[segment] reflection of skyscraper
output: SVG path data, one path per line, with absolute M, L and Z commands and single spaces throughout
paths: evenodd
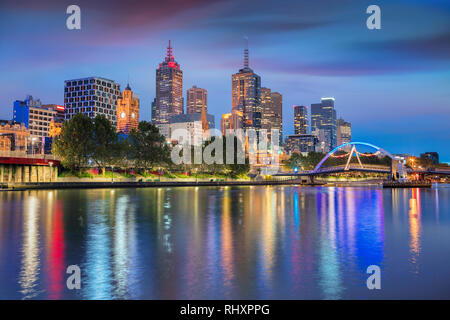
M 320 130 L 324 130 L 325 136 L 324 144 L 326 149 L 325 151 L 329 151 L 335 147 L 337 142 L 336 133 L 336 112 L 334 108 L 334 98 L 322 98 L 321 103 L 311 105 L 311 128 L 312 132 L 316 132 Z
M 187 102 L 186 113 L 201 113 L 203 108 L 204 108 L 206 113 L 207 113 L 207 91 L 206 89 L 198 88 L 194 85 L 192 88 L 188 89 L 187 94 Z
M 295 134 L 309 134 L 308 113 L 307 107 L 305 106 L 294 106 L 294 130 Z
M 246 48 L 244 52 L 245 53 L 244 60 L 244 68 L 240 69 L 239 72 L 232 75 L 232 110 L 237 110 L 243 113 L 243 128 L 248 128 L 261 129 L 261 78 L 249 68 L 248 57 L 248 49 Z
M 156 71 L 156 101 L 155 110 L 156 108 L 155 121 L 156 124 L 164 124 L 169 123 L 170 116 L 184 113 L 183 112 L 183 73 L 179 65 L 175 60 L 173 55 L 172 48 L 169 40 L 169 44 L 165 60 L 161 63 Z

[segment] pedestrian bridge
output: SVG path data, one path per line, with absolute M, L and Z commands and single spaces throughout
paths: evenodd
M 393 165 L 394 163 L 395 172 L 401 164 L 400 159 L 383 149 L 373 144 L 362 142 L 351 142 L 340 145 L 326 154 L 313 170 L 296 172 L 280 172 L 274 176 L 312 176 L 324 174 L 330 174 L 342 172 L 356 171 L 363 172 L 369 172 L 391 174 L 392 172 L 392 166 L 388 166 L 368 164 L 363 164 L 360 157 L 367 156 L 375 156 L 382 155 L 387 156 L 392 159 Z M 322 165 L 331 157 L 347 157 L 346 165 L 328 166 Z M 357 144 L 375 149 L 375 153 L 369 155 L 360 153 L 356 149 Z M 336 152 L 343 149 L 348 149 L 350 146 L 350 150 L 346 155 L 335 156 Z M 352 164 L 351 160 L 354 154 L 359 162 L 356 164 Z M 399 171 L 404 171 L 402 166 L 401 170 Z

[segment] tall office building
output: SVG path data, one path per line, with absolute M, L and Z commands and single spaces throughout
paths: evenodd
M 261 122 L 261 128 L 267 130 L 269 142 L 271 141 L 271 130 L 279 130 L 279 134 L 280 138 L 279 145 L 282 141 L 282 95 L 277 92 L 273 92 L 268 88 L 261 88 L 261 107 L 262 111 Z
M 261 116 L 262 112 L 261 103 L 261 78 L 256 74 L 253 71 L 249 66 L 249 62 L 248 47 L 244 51 L 244 68 L 240 69 L 239 72 L 232 75 L 232 110 L 236 110 L 243 113 L 243 122 L 242 124 L 244 129 L 261 129 Z
M 335 98 L 322 98 L 320 103 L 311 105 L 311 131 L 316 132 L 319 130 L 323 130 L 324 134 L 324 141 L 318 141 L 323 143 L 325 152 L 329 151 L 336 147 L 337 143 L 336 128 L 336 112 L 334 108 Z
M 305 106 L 294 106 L 294 131 L 296 135 L 299 134 L 309 134 L 308 108 Z
M 139 122 L 139 96 L 133 92 L 128 84 L 126 88 L 118 99 L 117 102 L 117 132 L 122 132 L 128 134 L 133 129 L 137 130 Z
M 271 127 L 271 120 L 272 120 L 274 116 L 273 109 L 273 104 L 271 94 L 271 89 L 263 87 L 262 89 L 261 87 L 261 107 L 262 111 L 261 122 L 261 128 L 269 131 Z
M 98 115 L 104 114 L 108 120 L 109 119 L 115 128 L 117 124 L 117 100 L 120 96 L 120 85 L 111 80 L 100 77 L 87 77 L 89 78 L 84 78 L 69 80 L 65 81 L 64 97 L 65 109 L 65 120 L 69 120 L 77 113 L 82 113 L 93 119 Z
M 351 142 L 351 124 L 350 122 L 346 122 L 344 119 L 340 118 L 336 121 L 337 129 L 337 145 L 341 145 L 345 143 Z
M 271 95 L 273 107 L 273 113 L 272 124 L 271 129 L 275 129 L 279 130 L 280 134 L 279 133 L 280 139 L 280 146 L 283 140 L 282 113 L 282 96 L 280 93 L 276 92 L 272 92 Z
M 155 97 L 151 104 L 151 122 L 154 124 L 156 124 L 159 117 L 158 111 L 156 107 L 156 99 Z
M 156 103 L 155 107 L 156 111 L 154 124 L 168 124 L 171 116 L 181 114 L 183 113 L 183 74 L 179 64 L 174 60 L 173 51 L 169 40 L 169 45 L 167 49 L 165 60 L 161 63 L 156 71 Z
M 193 87 L 187 90 L 187 102 L 186 113 L 200 113 L 202 112 L 202 108 L 204 108 L 206 113 L 207 113 L 207 91 L 206 89 L 198 88 L 198 87 L 194 85 Z

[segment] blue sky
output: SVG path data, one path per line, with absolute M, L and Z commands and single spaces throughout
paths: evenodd
M 438 151 L 442 161 L 450 161 L 450 2 L 429 0 L 349 1 L 320 0 L 314 1 L 197 0 L 137 1 L 76 1 L 81 9 L 81 30 L 67 30 L 66 25 L 66 9 L 73 1 L 2 1 L 0 5 L 0 27 L 2 31 L 0 50 L 0 119 L 11 119 L 13 101 L 31 94 L 46 103 L 63 104 L 63 80 L 95 75 L 112 79 L 125 86 L 129 74 L 131 87 L 141 98 L 141 119 L 150 120 L 150 106 L 155 94 L 155 70 L 164 57 L 168 39 L 173 41 L 175 57 L 184 72 L 184 91 L 194 85 L 208 89 L 208 109 L 216 118 L 216 125 L 220 123 L 220 115 L 231 110 L 231 75 L 242 66 L 242 56 L 245 36 L 249 38 L 250 66 L 262 77 L 262 85 L 282 94 L 284 133 L 293 133 L 293 105 L 311 105 L 326 96 L 335 96 L 338 116 L 352 123 L 353 139 L 373 143 L 393 153 L 419 153 L 427 151 Z M 381 7 L 381 30 L 367 30 L 365 9 L 373 3 Z

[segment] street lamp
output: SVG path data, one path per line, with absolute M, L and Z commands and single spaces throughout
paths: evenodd
M 36 137 L 32 137 L 31 141 L 32 155 L 34 155 L 34 141 L 38 140 L 37 139 Z

